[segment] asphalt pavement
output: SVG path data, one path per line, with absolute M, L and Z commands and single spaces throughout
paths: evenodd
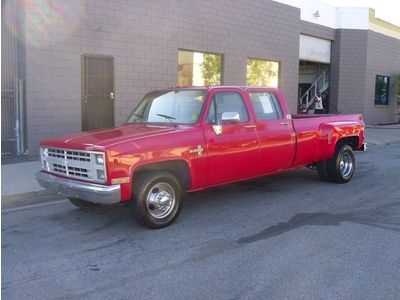
M 182 214 L 172 226 L 159 230 L 149 230 L 136 225 L 126 207 L 119 206 L 80 210 L 63 200 L 3 209 L 2 214 L 2 298 L 8 299 L 400 299 L 400 144 L 372 146 L 366 153 L 357 153 L 357 167 L 352 181 L 344 185 L 322 182 L 314 170 L 304 169 L 196 193 L 186 197 Z

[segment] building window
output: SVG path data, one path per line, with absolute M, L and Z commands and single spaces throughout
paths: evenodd
M 388 105 L 389 99 L 389 89 L 390 77 L 386 76 L 378 75 L 376 75 L 375 90 L 375 105 Z
M 278 87 L 279 69 L 279 63 L 271 61 L 254 59 L 247 59 L 247 85 L 258 86 Z
M 220 85 L 222 80 L 222 54 L 207 53 L 179 50 L 178 53 L 178 86 L 197 86 Z

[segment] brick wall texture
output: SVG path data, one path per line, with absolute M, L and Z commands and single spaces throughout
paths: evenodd
M 341 113 L 362 113 L 365 117 L 366 124 L 371 124 L 380 122 L 397 121 L 399 117 L 395 116 L 397 101 L 393 81 L 390 87 L 389 96 L 389 105 L 374 105 L 376 75 L 392 76 L 400 74 L 400 40 L 395 39 L 378 33 L 367 30 L 346 30 L 342 29 L 336 31 L 336 37 L 332 47 L 331 74 L 331 99 Z
M 27 111 L 27 129 L 29 150 L 33 153 L 38 150 L 38 144 L 40 140 L 47 137 L 81 130 L 81 57 L 82 53 L 112 55 L 115 63 L 115 124 L 122 123 L 144 94 L 150 90 L 172 86 L 177 83 L 178 49 L 214 52 L 223 54 L 223 85 L 244 85 L 246 81 L 246 61 L 248 57 L 271 60 L 280 62 L 280 85 L 290 102 L 291 109 L 295 111 L 297 99 L 299 33 L 300 13 L 299 9 L 271 1 L 250 0 L 222 1 L 171 0 L 167 1 L 70 0 L 68 1 L 31 1 L 26 9 Z
M 372 123 L 390 121 L 399 121 L 400 106 L 397 105 L 397 95 L 395 88 L 393 75 L 400 75 L 400 40 L 388 37 L 381 34 L 369 31 L 368 36 L 367 67 L 366 66 L 365 90 L 364 109 L 363 113 L 367 116 L 367 122 Z M 376 75 L 391 76 L 391 80 L 389 94 L 389 106 L 375 105 L 374 103 L 375 89 L 375 81 Z
M 223 85 L 246 85 L 246 58 L 280 61 L 280 86 L 285 94 L 292 112 L 296 111 L 298 82 L 299 56 L 299 34 L 303 33 L 332 40 L 331 89 L 331 99 L 343 113 L 361 112 L 367 115 L 367 122 L 385 121 L 394 119 L 394 98 L 389 107 L 375 107 L 374 100 L 375 74 L 390 75 L 400 70 L 400 50 L 400 41 L 368 31 L 356 30 L 333 30 L 301 21 L 299 9 L 269 0 L 219 0 L 215 1 L 177 0 L 150 0 L 144 1 L 122 0 L 87 0 L 51 1 L 26 1 L 25 9 L 26 95 L 28 148 L 32 154 L 37 153 L 39 142 L 43 138 L 81 130 L 81 54 L 100 54 L 113 56 L 115 65 L 115 125 L 121 124 L 145 93 L 151 90 L 175 85 L 177 81 L 178 49 L 182 49 L 223 54 Z

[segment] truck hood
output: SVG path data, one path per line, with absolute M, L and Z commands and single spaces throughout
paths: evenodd
M 171 126 L 154 125 L 134 124 L 126 124 L 119 127 L 109 129 L 89 131 L 65 135 L 41 141 L 41 145 L 62 148 L 90 150 L 103 150 L 118 143 L 130 141 L 152 136 L 156 136 L 177 130 L 177 127 Z

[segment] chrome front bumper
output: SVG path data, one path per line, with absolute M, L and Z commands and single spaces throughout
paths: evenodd
M 114 185 L 108 186 L 78 181 L 55 176 L 51 174 L 43 172 L 39 172 L 36 174 L 36 178 L 40 185 L 45 188 L 51 190 L 68 197 L 78 198 L 84 200 L 95 203 L 104 204 L 112 204 L 117 203 L 121 201 L 120 190 L 120 185 Z

